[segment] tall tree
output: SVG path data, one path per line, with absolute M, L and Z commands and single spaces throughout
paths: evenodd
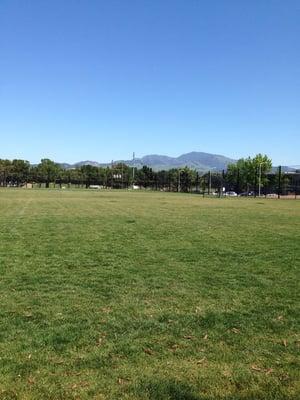
M 98 168 L 94 166 L 90 165 L 82 165 L 80 169 L 83 177 L 86 188 L 93 184 L 97 184 L 98 182 Z
M 19 185 L 24 183 L 28 181 L 29 177 L 30 164 L 28 161 L 20 159 L 14 159 L 11 164 L 11 178 L 13 182 L 19 186 Z
M 0 159 L 0 182 L 1 186 L 6 186 L 8 182 L 8 178 L 11 171 L 11 161 L 6 159 Z
M 59 173 L 60 167 L 57 163 L 54 162 L 49 159 L 42 159 L 40 164 L 38 165 L 37 170 L 40 179 L 46 184 L 46 188 L 49 188 L 51 182 L 55 182 L 57 177 Z
M 234 164 L 229 164 L 227 169 L 226 178 L 227 186 L 230 186 L 226 189 L 231 189 L 237 191 L 237 192 L 253 190 L 258 191 L 258 186 L 263 187 L 267 184 L 268 181 L 267 172 L 271 170 L 272 166 L 272 162 L 270 158 L 266 155 L 258 154 L 253 158 L 249 157 L 245 159 L 244 158 L 240 159 Z

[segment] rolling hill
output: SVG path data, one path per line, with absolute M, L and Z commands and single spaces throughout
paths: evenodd
M 183 154 L 177 157 L 172 157 L 164 155 L 147 155 L 141 158 L 136 158 L 133 160 L 118 160 L 113 162 L 115 163 L 122 162 L 129 166 L 133 166 L 140 168 L 145 165 L 152 168 L 154 170 L 168 170 L 172 168 L 179 168 L 187 166 L 198 171 L 219 170 L 225 169 L 229 163 L 236 162 L 233 159 L 220 155 L 201 152 L 191 152 L 189 153 Z M 94 161 L 90 161 L 81 161 L 72 165 L 64 163 L 60 164 L 65 168 L 76 168 L 83 165 L 104 166 L 108 166 L 112 163 L 102 163 Z

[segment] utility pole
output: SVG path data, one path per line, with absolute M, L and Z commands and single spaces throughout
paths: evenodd
M 113 190 L 113 159 L 111 162 L 111 187 Z
M 282 169 L 280 165 L 278 168 L 278 199 L 280 199 L 281 191 L 281 174 L 282 176 L 281 171 Z
M 255 170 L 255 181 L 254 185 L 255 189 L 255 197 L 257 197 L 257 181 L 258 169 L 256 165 Z
M 132 188 L 134 187 L 135 173 L 135 152 L 133 152 L 133 161 L 132 176 Z
M 262 163 L 259 163 L 259 176 L 258 191 L 258 195 L 260 198 L 261 194 L 261 167 Z

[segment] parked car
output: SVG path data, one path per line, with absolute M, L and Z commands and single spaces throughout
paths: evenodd
M 225 193 L 225 196 L 232 197 L 236 197 L 237 195 L 237 193 L 233 191 L 229 191 Z
M 99 189 L 102 187 L 99 185 L 89 185 L 89 189 Z
M 265 196 L 268 198 L 277 198 L 278 196 L 278 194 L 274 193 L 270 193 Z
M 254 196 L 256 194 L 252 191 L 248 191 L 250 192 L 243 192 L 238 195 L 241 196 L 248 196 L 246 197 L 250 196 Z

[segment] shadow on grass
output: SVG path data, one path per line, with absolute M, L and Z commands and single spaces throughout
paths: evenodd
M 173 381 L 165 381 L 161 381 L 141 382 L 137 388 L 136 393 L 141 399 L 154 400 L 201 400 L 201 398 L 195 394 L 191 387 L 184 383 Z
M 148 382 L 143 380 L 135 389 L 135 396 L 142 400 L 299 400 L 299 397 L 292 395 L 288 396 L 280 391 L 273 390 L 261 391 L 254 393 L 234 393 L 231 395 L 220 395 L 218 396 L 206 394 L 202 394 L 197 391 L 191 386 L 185 383 L 172 380 L 165 380 L 153 381 Z

